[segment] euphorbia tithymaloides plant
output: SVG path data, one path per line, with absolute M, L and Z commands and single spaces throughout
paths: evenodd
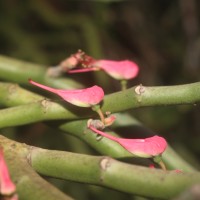
M 83 52 L 79 50 L 77 53 L 72 55 L 68 58 L 61 62 L 58 67 L 54 69 L 54 71 L 66 71 L 69 73 L 76 73 L 92 71 L 97 71 L 102 70 L 115 79 L 120 80 L 122 87 L 122 89 L 126 89 L 127 81 L 134 78 L 138 75 L 139 69 L 138 65 L 132 61 L 126 60 L 119 61 L 109 60 L 96 60 L 93 58 L 87 55 Z M 53 68 L 49 68 L 51 69 L 48 71 L 49 75 L 53 74 Z M 82 67 L 78 69 L 73 69 L 77 67 Z
M 33 81 L 34 80 L 29 79 L 29 81 L 30 83 L 39 87 L 46 90 L 56 94 L 62 98 L 66 101 L 74 105 L 81 107 L 90 107 L 99 114 L 101 120 L 105 126 L 107 125 L 111 125 L 111 123 L 109 119 L 105 119 L 100 107 L 99 103 L 103 100 L 104 96 L 104 92 L 102 88 L 96 85 L 89 88 L 84 89 L 72 90 L 65 90 L 52 88 L 38 83 Z
M 0 195 L 3 197 L 10 197 L 7 199 L 12 200 L 17 200 L 18 198 L 16 193 L 15 195 L 16 190 L 16 186 L 15 185 L 12 181 L 10 177 L 8 169 L 4 158 L 3 149 L 0 149 Z
M 91 124 L 92 121 L 90 119 L 88 122 L 88 128 L 89 128 L 96 133 L 101 135 L 120 144 L 122 147 L 131 153 L 136 156 L 145 158 L 149 158 L 153 157 L 155 162 L 156 162 L 160 165 L 162 169 L 166 170 L 166 168 L 161 158 L 162 153 L 164 152 L 167 146 L 167 143 L 165 139 L 159 136 L 155 136 L 143 139 L 132 139 L 118 138 L 111 135 L 107 133 L 101 131 L 97 129 L 93 126 Z

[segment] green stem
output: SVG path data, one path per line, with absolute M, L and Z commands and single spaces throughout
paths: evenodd
M 102 106 L 102 110 L 104 111 L 119 112 L 135 108 L 153 106 L 170 105 L 191 104 L 195 104 L 200 101 L 200 82 L 196 82 L 198 83 L 194 83 L 182 85 L 168 86 L 164 86 L 148 87 L 140 85 L 127 89 L 127 90 L 114 93 L 105 96 L 103 105 Z
M 103 113 L 100 107 L 100 105 L 94 105 L 92 108 L 93 111 L 97 112 L 100 118 L 102 123 L 105 124 L 105 118 Z
M 106 155 L 111 156 L 115 158 L 131 158 L 135 156 L 127 151 L 117 143 L 106 138 L 105 137 L 99 141 L 96 140 L 96 136 L 92 131 L 87 128 L 87 120 L 80 120 L 78 121 L 74 121 L 61 124 L 58 128 L 67 133 L 79 138 L 88 144 L 103 155 Z M 173 149 L 172 149 L 169 144 L 166 150 L 163 154 L 162 159 L 167 166 L 167 169 L 180 169 L 187 172 L 196 171 L 195 168 L 188 163 L 184 160 L 176 153 L 175 153 Z M 112 132 L 108 132 L 111 134 L 119 137 L 116 133 Z
M 103 112 L 109 111 L 114 112 L 126 111 L 124 110 L 140 107 L 164 105 L 187 104 L 194 104 L 200 101 L 200 82 L 196 83 L 176 86 L 156 87 L 145 87 L 140 85 L 126 90 L 122 92 L 118 92 L 105 96 L 103 104 L 101 108 Z M 38 102 L 29 104 L 23 105 L 18 108 L 11 108 L 5 111 L 4 110 L 0 111 L 0 121 L 3 120 L 4 124 L 0 125 L 2 127 L 10 126 L 9 118 L 12 116 L 12 120 L 16 122 L 12 125 L 22 124 L 26 124 L 31 122 L 35 122 L 39 120 L 60 119 L 77 119 L 81 117 L 90 117 L 94 114 L 90 111 L 85 109 L 85 112 L 80 112 L 80 108 L 74 106 L 69 109 L 62 107 L 57 104 L 48 102 L 48 110 L 46 105 L 38 106 Z M 30 122 L 30 117 L 26 118 L 22 115 L 27 111 L 27 107 L 34 107 L 38 109 L 29 109 L 29 116 L 33 117 Z M 2 101 L 5 101 L 5 99 L 10 97 L 10 92 L 3 89 L 3 93 L 0 94 L 4 97 Z M 20 100 L 20 92 L 18 97 Z M 41 116 L 37 116 L 40 112 Z M 19 121 L 22 119 L 23 123 Z M 18 119 L 21 114 L 20 120 Z M 68 106 L 66 102 L 66 108 Z M 73 112 L 69 111 L 73 109 Z M 0 101 L 1 104 L 1 98 Z
M 113 93 L 105 96 L 103 104 L 101 108 L 103 112 L 110 111 L 113 113 L 115 112 L 119 112 L 134 108 L 152 106 L 170 105 L 189 104 L 195 104 L 200 101 L 200 82 L 195 83 L 176 86 L 156 87 L 145 87 L 140 85 L 126 90 L 125 91 Z M 0 94 L 5 98 L 10 96 L 10 92 L 5 90 L 3 85 L 3 90 L 0 86 L 0 91 L 5 92 Z M 86 116 L 91 116 L 91 112 L 88 111 Z M 65 118 L 71 119 L 67 117 Z M 20 92 L 19 97 L 20 99 Z M 0 101 L 1 103 L 1 98 Z
M 163 169 L 165 172 L 167 169 L 164 162 L 161 160 L 158 164 L 160 165 L 161 169 Z
M 24 89 L 17 84 L 10 83 L 0 82 L 0 104 L 10 107 L 14 106 L 18 106 L 19 105 L 31 103 L 39 101 L 44 100 L 45 97 L 42 96 L 32 92 L 25 89 Z
M 188 164 L 188 162 L 182 158 L 174 151 L 170 145 L 168 145 L 168 147 L 165 152 L 164 152 L 162 156 L 162 160 L 163 160 L 167 167 L 167 169 L 179 169 L 185 171 L 194 171 L 195 168 L 192 165 Z
M 58 104 L 54 103 L 50 101 L 40 100 L 44 98 L 40 96 L 21 88 L 15 84 L 1 83 L 0 86 L 0 101 L 3 105 L 8 106 L 13 106 L 20 105 L 16 107 L 1 110 L 0 121 L 0 128 L 14 126 L 30 123 L 43 120 L 68 119 L 74 119 L 89 115 L 91 113 L 90 118 L 93 112 L 83 109 L 80 113 L 80 107 L 77 111 L 78 115 L 71 107 L 69 110 Z M 70 122 L 60 125 L 60 129 L 77 137 L 83 140 L 90 145 L 95 149 L 105 155 L 109 155 L 117 158 L 122 157 L 132 157 L 133 155 L 128 153 L 120 146 L 114 142 L 109 140 L 105 138 L 100 141 L 102 142 L 97 142 L 95 134 L 89 131 L 86 126 L 88 119 L 84 120 Z M 192 171 L 195 169 L 184 160 L 168 146 L 162 157 L 167 166 L 168 169 L 181 169 L 185 171 Z M 135 125 L 142 127 L 142 124 L 130 116 L 120 113 L 116 115 L 117 119 L 113 126 Z M 40 102 L 31 103 L 38 100 Z M 84 134 L 84 132 L 88 133 L 90 134 Z M 21 105 L 22 104 L 26 104 L 28 105 Z M 82 111 L 86 111 L 85 113 Z
M 81 84 L 74 80 L 69 78 L 60 78 L 56 79 L 52 78 L 46 76 L 46 73 L 47 67 L 45 66 L 34 64 L 28 62 L 22 61 L 4 56 L 0 55 L 0 79 L 4 80 L 23 84 L 27 85 L 31 85 L 28 83 L 28 79 L 31 78 L 36 81 L 41 83 L 56 87 L 68 89 L 78 88 L 82 88 L 83 87 Z
M 77 116 L 73 111 L 67 110 L 62 106 L 60 105 L 44 99 L 44 100 L 34 103 L 8 108 L 0 110 L 0 128 L 8 127 L 13 126 L 23 125 L 27 124 L 41 121 L 48 120 L 62 119 L 76 119 L 80 116 L 76 110 Z
M 164 162 L 163 161 L 161 155 L 160 155 L 158 156 L 157 156 L 153 158 L 154 162 L 158 164 L 161 168 L 161 170 L 162 168 L 165 172 L 167 169 Z
M 1 135 L 0 138 L 0 144 L 4 149 L 6 161 L 13 180 L 17 185 L 17 189 L 20 199 L 28 200 L 41 199 L 39 200 L 47 199 L 51 200 L 56 199 L 64 200 L 69 198 L 45 181 L 32 170 L 30 166 L 31 166 L 39 173 L 46 176 L 85 183 L 100 185 L 128 193 L 156 198 L 168 199 L 173 197 L 187 188 L 196 183 L 200 183 L 200 175 L 198 172 L 188 173 L 177 173 L 174 171 L 167 172 L 159 169 L 152 169 L 123 163 L 115 160 L 109 157 L 96 156 L 92 156 L 60 151 L 48 150 L 30 146 L 9 140 Z
M 47 150 L 37 148 L 33 148 L 30 154 L 31 160 L 31 164 L 36 171 L 44 175 L 69 180 L 92 184 L 100 185 L 121 191 L 137 195 L 145 196 L 155 198 L 169 199 L 175 196 L 187 188 L 196 183 L 200 183 L 200 174 L 196 172 L 197 173 L 176 173 L 175 171 L 167 172 L 162 170 L 154 169 L 127 164 L 120 162 L 108 157 L 103 157 L 91 156 L 59 151 Z
M 122 80 L 120 81 L 121 87 L 122 92 L 123 91 L 127 89 L 127 80 Z
M 4 151 L 5 158 L 11 175 L 12 180 L 13 180 L 17 187 L 17 194 L 19 195 L 19 199 L 28 200 L 37 200 L 35 199 L 44 200 L 53 200 L 57 199 L 62 200 L 71 200 L 71 198 L 66 195 L 40 177 L 32 168 L 28 162 L 27 157 L 31 147 L 24 144 L 21 144 L 8 139 L 2 136 L 0 136 L 0 146 L 3 147 Z
M 133 154 L 132 154 L 127 151 L 117 143 L 108 139 L 104 137 L 99 141 L 96 137 L 96 133 L 95 135 L 94 132 L 87 128 L 87 120 L 78 120 L 76 121 L 72 121 L 67 123 L 61 124 L 57 127 L 61 130 L 66 132 L 66 130 L 68 130 L 67 133 L 79 138 L 80 139 L 84 141 L 92 147 L 103 155 L 108 155 L 117 158 L 133 157 Z M 115 133 L 111 133 L 111 134 L 115 135 Z
M 198 172 L 188 173 L 177 173 L 174 171 L 167 172 L 159 169 L 149 169 L 151 168 L 127 164 L 120 162 L 109 157 L 101 156 L 93 156 L 73 153 L 61 151 L 49 150 L 29 146 L 21 143 L 15 142 L 0 135 L 0 145 L 4 148 L 5 156 L 13 181 L 17 184 L 17 190 L 20 199 L 28 200 L 43 199 L 53 200 L 56 199 L 64 200 L 71 199 L 42 179 L 31 167 L 32 167 L 39 173 L 46 176 L 79 182 L 103 186 L 127 193 L 155 198 L 170 199 L 187 188 L 196 183 L 200 183 L 200 175 Z

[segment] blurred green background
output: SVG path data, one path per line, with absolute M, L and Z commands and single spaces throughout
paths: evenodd
M 98 59 L 107 59 L 120 60 L 127 59 L 134 60 L 140 67 L 140 73 L 138 77 L 130 82 L 129 87 L 141 83 L 148 86 L 171 85 L 189 83 L 199 81 L 200 71 L 200 56 L 199 17 L 200 2 L 193 0 L 161 0 L 103 0 L 99 1 L 91 0 L 41 0 L 1 0 L 0 5 L 0 54 L 48 66 L 54 66 L 70 55 L 81 49 L 90 55 Z M 142 108 L 131 111 L 134 116 L 156 133 L 163 135 L 176 150 L 189 160 L 195 159 L 195 164 L 198 160 L 200 153 L 200 124 L 199 105 Z M 89 153 L 94 153 L 88 146 L 69 136 L 58 134 L 42 123 L 38 123 L 30 126 L 25 126 L 18 128 L 11 128 L 4 130 L 5 134 L 13 135 L 17 140 L 45 148 L 69 150 L 74 152 Z M 87 187 L 82 184 L 65 184 L 58 182 L 63 190 L 68 192 L 77 199 L 107 199 L 111 197 L 117 199 L 131 199 L 127 195 L 109 191 L 110 197 L 107 190 L 96 187 Z M 96 83 L 101 84 L 107 93 L 119 91 L 119 83 L 102 73 L 89 73 L 81 75 L 88 85 Z M 79 75 L 73 77 L 78 79 Z

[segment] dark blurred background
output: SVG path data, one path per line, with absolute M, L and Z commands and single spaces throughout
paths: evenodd
M 164 0 L 160 1 L 156 0 L 104 0 L 98 1 L 92 0 L 88 1 L 68 0 L 2 0 L 0 3 L 0 53 L 4 55 L 49 66 L 55 65 L 70 55 L 81 49 L 90 55 L 100 59 L 109 59 L 118 60 L 129 59 L 135 61 L 140 67 L 140 73 L 138 77 L 130 82 L 129 87 L 141 83 L 144 85 L 153 86 L 182 84 L 200 81 L 199 80 L 200 69 L 199 65 L 200 61 L 199 12 L 200 1 L 195 0 Z M 137 109 L 131 112 L 138 119 L 148 127 L 157 133 L 162 135 L 186 158 L 188 154 L 191 160 L 198 158 L 200 153 L 200 124 L 199 105 L 192 105 L 188 106 L 177 106 L 146 108 Z M 35 125 L 22 127 L 18 136 L 22 140 L 28 143 L 48 148 L 65 149 L 62 145 L 66 146 L 61 138 L 66 136 L 57 136 L 57 141 L 53 132 L 52 134 L 52 142 L 49 135 L 51 131 L 43 124 L 37 124 Z M 82 75 L 88 80 L 87 76 L 91 76 L 93 82 L 97 81 L 99 83 L 103 80 L 102 84 L 107 93 L 119 90 L 119 84 L 114 80 L 104 74 L 100 79 L 93 73 Z M 69 191 L 78 199 L 85 199 L 89 198 L 81 189 L 79 198 L 76 192 L 77 186 Z M 76 152 L 91 152 L 80 147 L 84 144 L 74 145 L 71 144 L 69 149 Z M 95 199 L 102 199 L 106 193 L 95 195 Z M 93 195 L 92 191 L 97 194 L 100 189 L 92 188 L 89 195 Z M 17 131 L 9 129 L 8 133 Z M 118 193 L 112 193 L 115 195 L 120 199 Z M 40 133 L 48 132 L 48 136 Z M 80 141 L 74 141 L 76 144 Z

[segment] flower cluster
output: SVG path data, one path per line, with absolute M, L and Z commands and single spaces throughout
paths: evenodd
M 56 75 L 60 74 L 62 72 L 73 73 L 77 73 L 93 71 L 97 71 L 101 70 L 103 71 L 110 76 L 115 79 L 123 82 L 134 78 L 138 75 L 139 69 L 138 65 L 134 62 L 129 60 L 116 61 L 110 60 L 97 60 L 86 54 L 82 51 L 80 49 L 77 53 L 73 54 L 69 57 L 67 58 L 58 65 L 57 68 L 50 68 L 48 72 L 48 74 L 53 76 L 53 74 Z M 126 86 L 123 88 L 126 89 Z
M 64 90 L 52 88 L 41 84 L 34 81 L 30 79 L 29 82 L 34 85 L 58 95 L 67 102 L 77 106 L 84 107 L 90 107 L 99 114 L 100 120 L 88 120 L 88 128 L 94 132 L 118 143 L 125 149 L 136 156 L 148 158 L 151 157 L 155 157 L 154 161 L 160 163 L 161 168 L 165 169 L 165 166 L 160 158 L 162 154 L 165 150 L 167 146 L 167 143 L 165 139 L 161 137 L 155 135 L 155 136 L 143 139 L 130 139 L 118 138 L 99 130 L 111 125 L 115 121 L 115 117 L 112 115 L 105 118 L 100 108 L 100 104 L 104 97 L 104 92 L 102 88 L 96 85 L 88 88 L 83 89 L 69 90 Z M 85 72 L 102 70 L 112 77 L 121 81 L 124 85 L 124 81 L 131 79 L 136 77 L 139 71 L 139 68 L 137 64 L 131 61 L 127 60 L 120 61 L 104 60 L 97 60 L 87 55 L 83 52 L 79 50 L 78 52 L 72 55 L 60 63 L 58 67 L 59 70 L 71 73 Z

